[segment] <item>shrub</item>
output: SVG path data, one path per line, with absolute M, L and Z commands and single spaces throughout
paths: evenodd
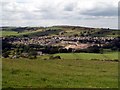
M 61 57 L 59 56 L 50 56 L 49 59 L 61 59 Z

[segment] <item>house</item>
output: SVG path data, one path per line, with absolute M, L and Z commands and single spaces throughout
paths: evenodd
M 38 50 L 37 55 L 43 55 L 43 54 L 40 50 L 39 52 Z
M 71 48 L 74 49 L 85 49 L 91 46 L 90 44 L 71 44 L 73 45 L 68 45 L 64 47 L 67 49 Z

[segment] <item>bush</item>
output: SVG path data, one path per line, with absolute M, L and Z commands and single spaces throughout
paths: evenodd
M 59 56 L 50 56 L 49 59 L 61 59 L 61 57 Z
M 87 50 L 88 53 L 100 53 L 101 52 L 102 54 L 102 50 L 96 45 L 89 47 Z

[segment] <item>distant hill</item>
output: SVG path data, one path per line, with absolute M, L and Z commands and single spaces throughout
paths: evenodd
M 75 36 L 108 36 L 115 37 L 119 35 L 120 33 L 120 31 L 118 30 L 111 29 L 107 28 L 94 28 L 88 27 L 74 26 L 60 25 L 62 26 L 58 26 L 44 27 L 2 27 L 0 28 L 2 31 L 2 36 L 20 36 L 24 35 L 33 36 L 43 36 L 47 35 L 45 36 L 54 35 L 59 35 L 70 36 L 74 35 Z

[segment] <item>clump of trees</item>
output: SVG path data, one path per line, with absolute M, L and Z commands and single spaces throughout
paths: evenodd
M 101 53 L 102 55 L 103 51 L 103 48 L 99 46 L 95 45 L 90 47 L 89 47 L 85 49 L 80 49 L 73 51 L 79 53 L 81 52 L 88 53 Z
M 10 51 L 12 47 L 12 44 L 7 43 L 4 39 L 2 42 L 2 56 L 6 58 L 9 57 Z
M 120 37 L 116 38 L 114 40 L 109 43 L 104 45 L 103 48 L 107 49 L 111 49 L 113 51 L 120 51 Z
M 11 55 L 13 58 L 17 58 L 21 57 L 33 59 L 37 58 L 37 51 L 35 47 L 34 49 L 35 45 L 34 47 L 30 45 L 31 46 L 27 46 L 20 44 L 13 45 L 9 43 L 6 42 L 8 41 L 3 41 L 2 44 L 2 57 L 7 58 Z

